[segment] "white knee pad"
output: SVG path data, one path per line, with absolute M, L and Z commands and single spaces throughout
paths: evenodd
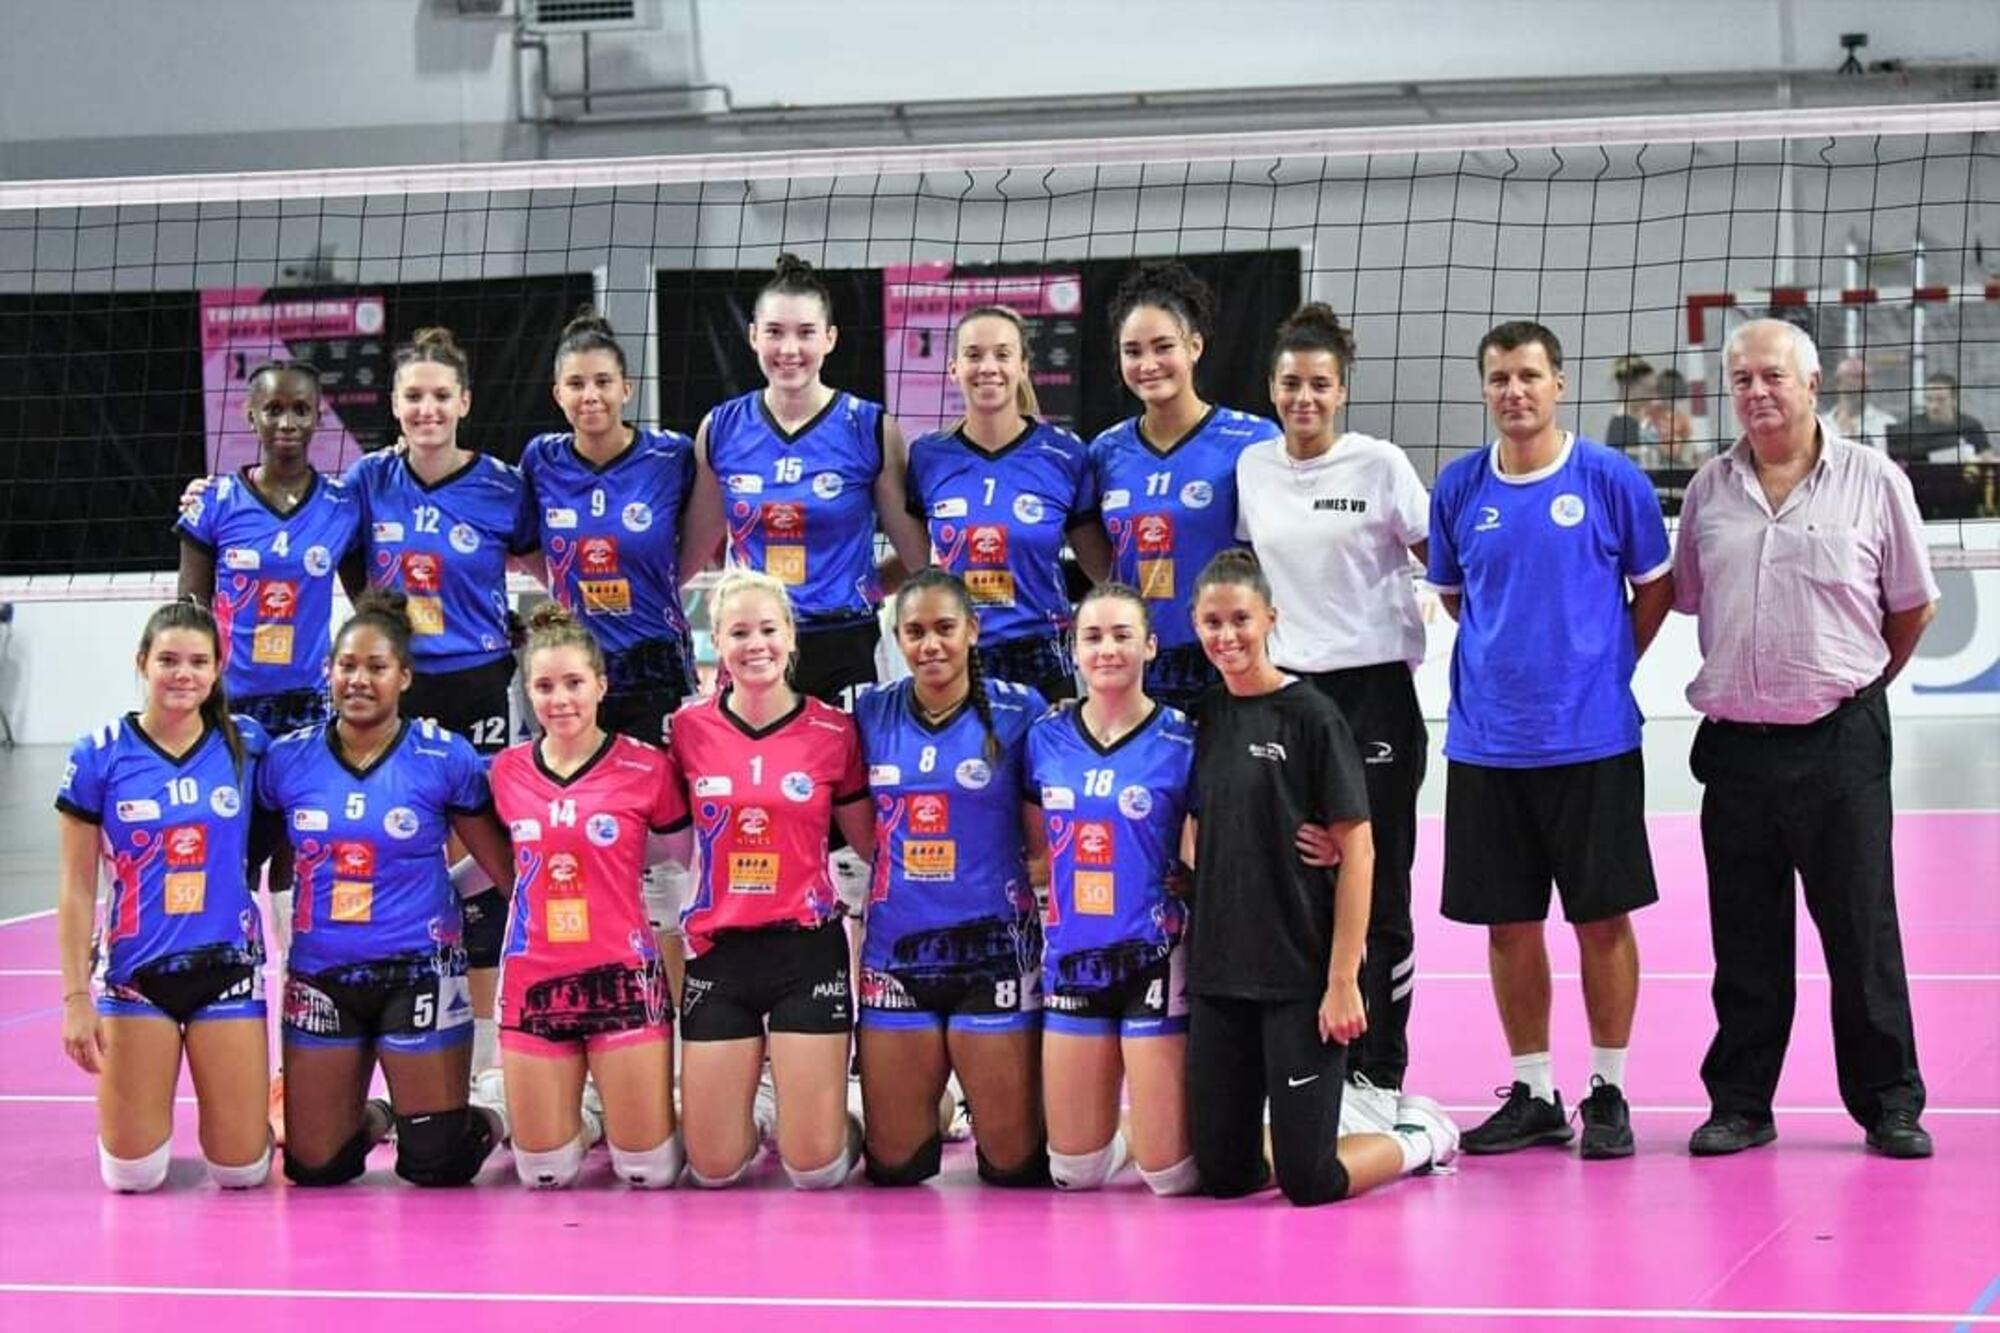
M 209 1176 L 218 1187 L 227 1190 L 251 1189 L 263 1185 L 268 1177 L 272 1159 L 272 1149 L 268 1138 L 264 1150 L 258 1159 L 246 1165 L 222 1165 L 204 1157 Z
M 685 1170 L 691 1184 L 703 1189 L 722 1189 L 737 1185 L 748 1175 L 760 1156 L 761 1148 L 754 1147 L 738 1167 L 725 1175 L 713 1177 L 704 1174 L 690 1164 Z
M 561 1189 L 571 1186 L 580 1174 L 586 1151 L 585 1139 L 580 1135 L 567 1144 L 547 1152 L 528 1152 L 515 1145 L 513 1153 L 517 1174 L 524 1186 L 536 1189 Z
M 837 894 L 852 914 L 859 916 L 866 911 L 871 875 L 871 865 L 850 848 L 844 847 L 830 854 L 829 862 Z
M 676 1133 L 654 1148 L 646 1151 L 627 1151 L 611 1145 L 610 1155 L 615 1174 L 629 1186 L 639 1189 L 669 1189 L 677 1183 L 684 1165 L 684 1153 L 680 1136 Z
M 691 877 L 687 867 L 674 862 L 664 862 L 650 867 L 642 877 L 642 895 L 649 922 L 657 930 L 677 930 L 683 905 L 687 898 Z
M 1051 1178 L 1058 1189 L 1070 1191 L 1092 1190 L 1100 1188 L 1112 1178 L 1126 1161 L 1126 1149 L 1122 1135 L 1114 1133 L 1112 1140 L 1095 1152 L 1080 1154 L 1059 1153 L 1052 1150 L 1048 1153 Z
M 117 1193 L 146 1193 L 157 1189 L 165 1183 L 171 1159 L 171 1140 L 163 1142 L 156 1150 L 139 1158 L 125 1159 L 111 1155 L 100 1140 L 98 1146 L 100 1176 L 106 1188 Z
M 847 1121 L 847 1134 L 840 1154 L 832 1161 L 820 1167 L 807 1170 L 794 1169 L 788 1162 L 783 1167 L 794 1189 L 806 1191 L 817 1191 L 834 1189 L 843 1185 L 859 1161 L 861 1152 L 862 1132 L 858 1121 L 850 1115 Z
M 1197 1192 L 1200 1187 L 1200 1180 L 1194 1159 L 1191 1155 L 1174 1164 L 1157 1171 L 1149 1171 L 1143 1168 L 1138 1169 L 1139 1176 L 1146 1185 L 1157 1197 L 1185 1196 Z

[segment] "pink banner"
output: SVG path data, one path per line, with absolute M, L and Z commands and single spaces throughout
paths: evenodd
M 1029 327 L 1032 376 L 1045 420 L 1064 425 L 1073 425 L 1079 404 L 1076 378 L 1083 299 L 1082 275 L 1078 270 L 1016 267 L 958 268 L 945 261 L 884 268 L 885 375 L 888 407 L 909 436 L 951 426 L 963 413 L 963 398 L 948 372 L 954 323 L 965 311 L 982 304 L 1003 304 L 1015 310 Z
M 203 291 L 201 295 L 201 328 L 207 455 L 212 472 L 231 472 L 258 459 L 258 441 L 246 417 L 247 377 L 266 361 L 299 360 L 312 363 L 322 374 L 322 417 L 311 446 L 312 461 L 321 471 L 336 472 L 380 440 L 362 439 L 348 423 L 358 420 L 381 420 L 387 417 L 387 354 L 383 297 L 370 293 L 301 295 L 293 300 L 258 287 Z

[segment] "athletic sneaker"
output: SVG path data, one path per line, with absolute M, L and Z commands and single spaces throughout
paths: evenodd
M 587 1107 L 580 1107 L 580 1121 L 586 1151 L 602 1142 L 605 1135 L 603 1118 L 600 1113 L 593 1111 Z
M 1628 1103 L 1617 1086 L 1604 1081 L 1601 1076 L 1593 1075 L 1591 1079 L 1592 1091 L 1576 1108 L 1583 1124 L 1579 1156 L 1589 1161 L 1630 1157 L 1635 1150 Z
M 1554 1101 L 1545 1101 L 1533 1095 L 1526 1083 L 1517 1081 L 1508 1088 L 1496 1088 L 1495 1094 L 1504 1098 L 1503 1106 L 1483 1123 L 1462 1135 L 1461 1145 L 1466 1154 L 1491 1155 L 1509 1153 L 1534 1146 L 1565 1144 L 1574 1136 L 1562 1108 L 1560 1093 L 1554 1093 Z
M 490 1113 L 497 1120 L 499 1139 L 503 1141 L 509 1138 L 511 1131 L 505 1103 L 504 1074 L 500 1068 L 494 1067 L 480 1071 L 473 1079 L 468 1104 L 474 1108 Z
M 972 1132 L 970 1108 L 955 1071 L 949 1076 L 943 1097 L 951 1108 L 942 1130 L 942 1136 L 946 1142 L 963 1142 L 971 1137 Z
M 1435 1100 L 1425 1096 L 1405 1094 L 1397 1097 L 1396 1130 L 1421 1132 L 1429 1142 L 1431 1150 L 1430 1161 L 1415 1174 L 1449 1173 L 1460 1152 L 1461 1134 L 1459 1128 Z
M 1343 1092 L 1337 1133 L 1343 1137 L 1356 1134 L 1391 1134 L 1399 1124 L 1397 1090 L 1378 1087 L 1364 1074 L 1356 1072 L 1349 1076 Z
M 754 1096 L 752 1113 L 754 1123 L 761 1143 L 768 1147 L 775 1144 L 778 1119 L 777 1101 L 772 1071 L 768 1062 L 763 1067 Z

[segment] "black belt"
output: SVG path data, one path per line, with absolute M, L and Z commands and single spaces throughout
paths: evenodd
M 1787 735 L 1804 733 L 1825 725 L 1841 716 L 1882 696 L 1886 690 L 1886 684 L 1878 680 L 1867 685 L 1818 718 L 1804 723 L 1775 723 L 1713 718 L 1707 719 L 1712 725 L 1735 732 L 1763 735 Z

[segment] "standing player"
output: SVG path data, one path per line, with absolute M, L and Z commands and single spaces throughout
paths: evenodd
M 1140 401 L 1143 413 L 1108 429 L 1090 444 L 1097 499 L 1112 549 L 1111 577 L 1138 589 L 1145 598 L 1160 648 L 1145 672 L 1149 696 L 1184 709 L 1218 678 L 1198 644 L 1188 609 L 1191 583 L 1212 557 L 1242 539 L 1237 493 L 1237 461 L 1244 448 L 1277 435 L 1277 428 L 1264 418 L 1207 404 L 1198 394 L 1196 372 L 1212 322 L 1213 298 L 1208 286 L 1178 261 L 1142 264 L 1121 285 L 1112 303 L 1111 324 L 1125 384 Z
M 912 676 L 861 693 L 854 711 L 874 795 L 876 852 L 863 953 L 859 1046 L 870 1181 L 885 1185 L 914 1185 L 938 1173 L 942 1154 L 937 1105 L 952 1072 L 975 1108 L 979 1177 L 1001 1186 L 1045 1185 L 1050 1177 L 1038 1105 L 1039 920 L 1027 865 L 1042 858 L 1038 825 L 1023 819 L 1025 732 L 1047 705 L 1033 688 L 987 679 L 977 651 L 980 624 L 965 586 L 949 572 L 930 566 L 907 579 L 895 602 L 896 634 Z
M 523 556 L 536 548 L 537 528 L 528 488 L 519 470 L 460 445 L 457 430 L 472 406 L 467 360 L 448 329 L 425 328 L 395 354 L 391 405 L 401 429 L 400 446 L 363 456 L 346 474 L 347 485 L 362 498 L 367 527 L 366 574 L 369 585 L 405 594 L 412 631 L 410 646 L 414 675 L 402 709 L 410 718 L 428 718 L 469 741 L 475 752 L 490 760 L 509 740 L 509 686 L 515 670 L 507 618 L 506 572 L 509 555 Z M 476 1024 L 472 1069 L 482 1072 L 498 1061 L 498 1029 L 492 1017 L 506 904 L 496 889 L 463 900 L 464 938 Z
M 338 1185 L 361 1175 L 369 1148 L 395 1129 L 398 1175 L 419 1185 L 469 1184 L 501 1133 L 499 1116 L 468 1110 L 471 1015 L 458 905 L 444 858 L 447 835 L 455 832 L 493 882 L 512 886 L 505 833 L 492 813 L 484 766 L 465 739 L 427 720 L 409 721 L 398 715 L 412 676 L 412 631 L 401 595 L 370 589 L 335 639 L 331 675 L 337 719 L 276 741 L 258 777 L 258 803 L 285 817 L 295 846 L 297 902 L 284 1008 L 286 1176 L 299 1185 Z M 379 1059 L 390 1089 L 389 1107 L 364 1100 L 372 1066 Z
M 1048 697 L 1074 697 L 1075 683 L 1064 640 L 1072 614 L 1059 558 L 1066 538 L 1092 576 L 1102 576 L 1109 563 L 1109 549 L 1098 523 L 1088 453 L 1069 431 L 1037 420 L 1024 323 L 1014 311 L 1003 306 L 980 306 L 962 314 L 955 328 L 949 370 L 963 393 L 967 414 L 957 427 L 921 437 L 910 446 L 907 487 L 910 513 L 928 520 L 929 538 L 941 565 L 964 581 L 980 618 L 981 638 L 977 651 L 987 678 L 1031 684 Z
M 1658 499 L 1638 466 L 1611 449 L 1561 429 L 1556 416 L 1564 388 L 1560 342 L 1542 325 L 1520 320 L 1496 326 L 1480 340 L 1477 358 L 1498 439 L 1443 469 L 1432 496 L 1428 576 L 1459 625 L 1451 666 L 1443 910 L 1448 919 L 1488 926 L 1493 989 L 1513 1061 L 1513 1081 L 1500 1111 L 1464 1136 L 1468 1153 L 1502 1153 L 1571 1139 L 1554 1081 L 1549 1039 L 1550 971 L 1544 937 L 1552 878 L 1578 939 L 1592 1050 L 1591 1092 L 1580 1104 L 1584 1158 L 1618 1158 L 1634 1152 L 1622 1076 L 1639 986 L 1639 959 L 1629 913 L 1658 899 L 1645 826 L 1640 714 L 1631 691 L 1632 672 L 1672 602 L 1668 544 Z
M 1128 586 L 1111 582 L 1094 588 L 1078 606 L 1075 653 L 1087 694 L 1079 707 L 1049 713 L 1034 724 L 1028 736 L 1028 799 L 1041 809 L 1051 861 L 1043 976 L 1043 1064 L 1052 1176 L 1059 1189 L 1092 1189 L 1111 1179 L 1127 1154 L 1118 1131 L 1121 1077 L 1130 1090 L 1130 1145 L 1140 1176 L 1157 1195 L 1191 1194 L 1200 1186 L 1187 1133 L 1185 1063 L 1187 1019 L 1183 942 L 1187 910 L 1174 890 L 1194 763 L 1194 729 L 1182 712 L 1149 699 L 1142 680 L 1157 647 L 1144 598 Z
M 904 512 L 901 430 L 880 405 L 831 388 L 821 380 L 822 365 L 838 339 L 830 293 L 808 262 L 783 253 L 755 304 L 749 335 L 768 385 L 716 406 L 698 428 L 694 448 L 699 474 L 688 511 L 683 567 L 693 573 L 710 560 L 726 535 L 729 563 L 767 574 L 783 585 L 798 618 L 799 661 L 794 683 L 802 694 L 844 704 L 856 687 L 874 682 L 880 591 L 873 541 L 878 523 L 905 570 L 928 563 L 922 527 Z
M 760 1146 L 752 1108 L 767 1045 L 776 1088 L 778 1153 L 795 1188 L 824 1189 L 841 1185 L 860 1156 L 860 1132 L 845 1110 L 852 1007 L 848 946 L 827 858 L 828 831 L 835 822 L 859 856 L 873 848 L 866 777 L 852 720 L 836 709 L 795 689 L 786 678 L 798 641 L 784 584 L 766 573 L 726 573 L 710 599 L 719 656 L 729 682 L 720 692 L 682 709 L 674 721 L 671 757 L 688 798 L 695 838 L 692 896 L 680 923 L 689 951 L 682 1006 L 684 1138 L 691 1179 L 705 1188 L 736 1184 L 749 1172 Z
M 593 636 L 557 604 L 543 604 L 530 615 L 526 661 L 529 695 L 543 737 L 508 749 L 495 761 L 491 776 L 496 808 L 509 830 L 515 854 L 515 890 L 503 958 L 500 1002 L 506 1097 L 517 1173 L 531 1187 L 562 1187 L 574 1182 L 596 1129 L 608 1136 L 614 1172 L 639 1189 L 671 1187 L 683 1165 L 672 1105 L 671 1011 L 661 958 L 647 920 L 640 880 L 652 846 L 667 852 L 663 834 L 686 829 L 687 813 L 665 752 L 604 728 L 598 720 L 607 688 L 605 657 Z M 603 1100 L 603 1125 L 594 1127 L 578 1110 L 587 1071 Z
M 229 715 L 221 673 L 222 634 L 207 610 L 184 600 L 160 607 L 147 620 L 136 659 L 147 694 L 144 707 L 76 741 L 60 790 L 60 890 L 57 923 L 62 979 L 62 1039 L 66 1055 L 97 1080 L 99 1166 L 104 1186 L 117 1192 L 147 1192 L 164 1184 L 169 1169 L 175 1088 L 184 1048 L 194 1082 L 202 1152 L 210 1176 L 221 1188 L 252 1188 L 266 1180 L 272 1152 L 264 1111 L 269 1077 L 259 918 L 245 881 L 251 786 L 266 743 L 261 727 Z M 101 913 L 96 912 L 99 858 L 109 872 L 112 892 Z
M 1398 1122 L 1396 1102 L 1408 1062 L 1407 1031 L 1415 973 L 1411 880 L 1417 833 L 1416 807 L 1427 759 L 1427 736 L 1411 673 L 1425 657 L 1425 629 L 1416 603 L 1411 555 L 1427 555 L 1428 495 L 1404 452 L 1390 442 L 1335 427 L 1347 395 L 1355 344 L 1329 307 L 1312 302 L 1285 320 L 1277 330 L 1269 390 L 1285 435 L 1245 450 L 1237 463 L 1238 535 L 1251 543 L 1284 616 L 1271 635 L 1270 656 L 1279 669 L 1308 681 L 1338 704 L 1360 748 L 1375 854 L 1369 929 L 1360 978 L 1369 1024 L 1350 1052 L 1351 1085 L 1341 1107 L 1348 1130 L 1387 1132 Z
M 1339 1133 L 1348 1047 L 1368 1026 L 1358 977 L 1372 891 L 1372 841 L 1359 755 L 1339 709 L 1328 697 L 1280 671 L 1268 657 L 1267 640 L 1277 621 L 1269 587 L 1253 554 L 1235 549 L 1220 554 L 1200 576 L 1194 591 L 1196 630 L 1225 687 L 1205 695 L 1197 708 L 1195 894 L 1189 949 L 1190 1032 L 1187 1065 L 1194 1156 L 1203 1186 L 1219 1197 L 1236 1197 L 1267 1186 L 1273 1169 L 1262 1153 L 1265 1105 L 1278 1187 L 1300 1206 L 1339 1201 L 1409 1172 L 1448 1163 L 1457 1152 L 1457 1129 L 1428 1098 L 1405 1096 L 1392 1132 Z

